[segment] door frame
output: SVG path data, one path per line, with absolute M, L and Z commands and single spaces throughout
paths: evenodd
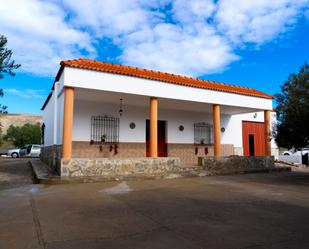
M 253 156 L 251 155 L 250 155 L 249 140 L 249 135 L 253 135 L 254 137 L 254 156 L 264 156 L 265 154 L 265 124 L 264 122 L 252 121 L 243 120 L 242 123 L 242 135 L 243 155 L 245 156 Z

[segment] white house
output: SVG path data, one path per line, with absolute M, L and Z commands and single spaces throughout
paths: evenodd
M 252 155 L 259 156 L 274 154 L 277 146 L 271 142 L 271 123 L 272 101 L 273 97 L 257 90 L 238 86 L 132 67 L 84 59 L 71 60 L 62 61 L 50 94 L 43 105 L 44 143 L 42 158 L 50 164 L 54 164 L 62 158 L 99 158 L 106 157 L 110 158 L 145 157 L 179 157 L 182 164 L 197 164 L 197 156 L 225 156 L 234 154 L 248 156 Z

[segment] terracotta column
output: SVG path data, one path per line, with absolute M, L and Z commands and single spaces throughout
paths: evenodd
M 265 156 L 271 156 L 271 137 L 270 139 L 271 132 L 270 128 L 271 124 L 270 112 L 269 110 L 265 110 L 264 112 L 265 134 Z
M 158 99 L 154 97 L 151 97 L 150 100 L 150 128 L 150 157 L 157 157 L 158 155 L 158 112 Z
M 213 107 L 213 122 L 214 140 L 214 156 L 219 157 L 221 156 L 221 145 L 220 138 L 221 134 L 220 127 L 220 105 L 214 104 Z
M 74 98 L 74 88 L 69 87 L 65 87 L 64 90 L 64 104 L 63 125 L 63 129 L 62 150 L 62 158 L 71 158 L 72 154 L 72 138 L 73 118 Z

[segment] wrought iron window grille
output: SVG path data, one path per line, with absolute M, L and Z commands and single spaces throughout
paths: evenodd
M 92 116 L 91 119 L 91 139 L 90 143 L 93 144 L 118 144 L 119 142 L 119 118 L 105 115 L 103 116 Z
M 194 126 L 194 144 L 198 145 L 202 145 L 213 144 L 213 126 L 204 122 L 199 122 L 201 123 L 195 123 Z

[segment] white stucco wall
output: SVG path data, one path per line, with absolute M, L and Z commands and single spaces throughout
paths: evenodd
M 194 141 L 194 131 L 193 124 L 199 122 L 204 122 L 212 124 L 212 115 L 209 113 L 204 113 L 184 111 L 179 111 L 163 109 L 159 109 L 158 114 L 158 119 L 167 121 L 167 143 L 183 143 L 192 144 Z M 73 141 L 90 141 L 91 116 L 102 115 L 110 115 L 115 117 L 119 116 L 118 111 L 120 106 L 111 104 L 76 100 L 74 108 L 74 114 Z M 148 109 L 147 107 L 128 106 L 124 106 L 124 112 L 120 119 L 120 123 L 119 138 L 120 142 L 145 142 L 146 138 L 146 122 L 145 120 L 149 118 Z M 227 115 L 221 115 L 221 123 L 223 127 L 229 122 L 231 116 Z M 222 132 L 222 143 L 232 143 L 232 141 L 227 140 L 225 137 L 225 133 L 233 132 L 232 130 L 228 130 L 223 134 Z M 136 125 L 136 129 L 130 129 L 129 124 L 133 121 Z M 180 125 L 184 125 L 184 131 L 180 132 L 178 128 Z
M 76 100 L 74 104 L 73 138 L 74 141 L 90 141 L 91 131 L 91 116 L 107 115 L 111 116 L 118 117 L 119 106 L 106 103 L 91 102 Z M 140 117 L 146 116 L 146 109 L 135 107 L 127 106 L 123 109 L 125 110 L 123 115 L 120 119 L 120 123 L 119 138 L 120 142 L 145 142 L 145 121 Z M 136 128 L 133 130 L 129 128 L 129 123 L 133 121 L 136 125 Z
M 193 124 L 197 122 L 204 122 L 212 124 L 212 113 L 206 113 L 163 109 L 159 109 L 158 115 L 158 119 L 167 121 L 167 143 L 183 143 L 192 144 L 194 141 L 194 133 Z M 108 115 L 118 117 L 119 105 L 100 102 L 95 102 L 80 100 L 75 100 L 74 107 L 73 141 L 90 141 L 91 123 L 91 116 L 102 115 Z M 125 105 L 123 116 L 120 117 L 120 123 L 119 138 L 120 142 L 137 142 L 144 143 L 146 139 L 146 122 L 145 120 L 149 118 L 148 107 L 141 107 Z M 221 115 L 221 127 L 225 127 L 225 132 L 221 132 L 221 144 L 233 144 L 236 149 L 242 150 L 242 120 L 251 121 L 264 122 L 264 112 L 257 112 L 255 118 L 253 113 L 234 115 Z M 45 145 L 62 144 L 63 112 L 63 107 L 64 95 L 60 92 L 57 103 L 57 141 L 53 141 L 53 108 L 54 94 L 46 107 L 43 114 L 44 123 L 46 124 L 45 133 Z M 133 121 L 136 125 L 136 129 L 130 129 L 129 124 Z M 181 125 L 185 126 L 183 133 L 177 128 Z M 272 149 L 278 148 L 272 139 Z M 272 123 L 276 118 L 272 113 Z
M 73 68 L 65 68 L 59 79 L 58 89 L 56 86 L 52 97 L 43 112 L 43 118 L 46 126 L 45 139 L 45 145 L 62 144 L 63 114 L 64 99 L 63 86 L 101 90 L 107 92 L 121 92 L 135 94 L 145 96 L 153 96 L 171 99 L 192 101 L 197 102 L 249 108 L 256 110 L 272 110 L 272 100 L 236 94 L 182 86 L 178 85 L 121 75 L 98 72 Z M 212 124 L 212 114 L 199 112 L 159 109 L 159 120 L 167 120 L 167 143 L 193 143 L 194 135 L 193 124 L 197 122 L 206 122 Z M 79 100 L 77 99 L 74 104 L 73 141 L 90 141 L 90 128 L 91 116 L 96 115 L 104 115 L 118 116 L 119 106 L 105 103 L 92 102 Z M 123 115 L 120 119 L 120 142 L 145 142 L 146 125 L 145 120 L 148 119 L 148 107 L 125 106 Z M 225 127 L 225 132 L 221 134 L 221 142 L 224 144 L 232 144 L 236 147 L 242 148 L 242 120 L 257 121 L 264 122 L 263 112 L 258 112 L 256 118 L 253 117 L 254 113 L 235 115 L 221 115 L 221 127 Z M 128 127 L 131 122 L 136 123 L 136 128 L 132 130 Z M 178 130 L 179 125 L 183 125 L 185 129 L 182 133 Z M 57 105 L 53 104 L 56 97 L 57 99 Z M 272 146 L 275 147 L 275 145 L 272 140 Z
M 43 112 L 43 123 L 45 124 L 44 139 L 44 146 L 48 146 L 53 145 L 53 144 L 54 135 L 53 137 L 54 132 L 54 96 L 52 96 L 46 106 Z
M 227 143 L 231 141 L 234 141 L 234 146 L 237 147 L 242 147 L 242 121 L 264 122 L 264 112 L 258 112 L 254 113 L 240 114 L 231 116 L 226 128 L 229 132 L 224 133 L 224 138 Z M 271 128 L 276 119 L 275 113 L 271 113 Z M 273 139 L 272 139 L 271 143 L 273 148 L 277 147 Z M 257 114 L 256 118 L 254 115 Z
M 235 153 L 242 155 L 243 151 L 242 150 L 243 145 L 242 134 L 242 121 L 264 122 L 264 112 L 254 112 L 252 113 L 233 115 L 229 118 L 231 119 L 226 123 L 226 131 L 222 136 L 222 141 L 224 141 L 224 143 L 230 143 L 234 144 L 235 149 Z M 279 154 L 279 150 L 273 138 L 271 141 L 272 153 L 275 157 L 276 158 L 278 158 Z M 271 114 L 271 131 L 272 131 L 274 123 L 276 122 L 276 115 L 273 111 Z M 256 118 L 255 116 L 256 113 Z
M 61 81 L 60 82 L 56 82 L 54 89 L 52 92 L 52 95 L 49 101 L 45 107 L 43 111 L 43 121 L 45 125 L 44 144 L 44 146 L 58 145 L 62 143 L 63 117 L 64 97 L 63 91 L 62 93 L 61 88 L 61 82 L 62 82 L 63 85 L 63 77 L 61 77 Z
M 64 105 L 64 95 L 62 92 L 58 97 L 57 114 L 57 141 L 56 139 L 55 144 L 59 145 L 62 144 L 63 125 Z
M 116 92 L 120 92 L 145 96 L 153 96 L 163 98 L 192 101 L 196 102 L 217 104 L 231 106 L 245 107 L 264 110 L 272 110 L 272 100 L 268 99 L 248 96 L 243 95 L 204 89 L 189 87 L 157 81 L 122 75 L 106 73 L 88 70 L 83 70 L 75 68 L 70 68 L 66 67 L 64 70 L 64 81 L 63 85 L 66 86 Z
M 158 115 L 158 119 L 167 121 L 167 143 L 177 143 L 192 144 L 194 141 L 194 131 L 193 124 L 197 122 L 204 122 L 212 124 L 212 113 L 206 113 L 169 110 L 165 109 L 159 109 Z M 74 116 L 73 139 L 75 141 L 90 141 L 91 116 L 100 115 L 110 115 L 118 118 L 119 105 L 78 100 L 76 100 L 74 108 Z M 119 138 L 120 142 L 145 142 L 146 138 L 146 120 L 149 116 L 147 107 L 139 107 L 126 105 L 124 108 L 123 116 L 120 117 L 120 123 Z M 225 132 L 221 132 L 221 144 L 233 144 L 236 150 L 239 151 L 234 153 L 242 154 L 242 120 L 251 121 L 264 122 L 264 112 L 257 112 L 256 118 L 253 117 L 255 113 L 251 113 L 238 115 L 221 115 L 221 127 L 225 127 Z M 273 140 L 272 142 L 273 155 L 277 156 L 277 147 Z M 136 129 L 130 129 L 129 124 L 133 121 L 136 125 Z M 184 125 L 184 131 L 180 132 L 178 128 L 180 125 Z M 275 115 L 272 113 L 272 122 L 274 122 Z

